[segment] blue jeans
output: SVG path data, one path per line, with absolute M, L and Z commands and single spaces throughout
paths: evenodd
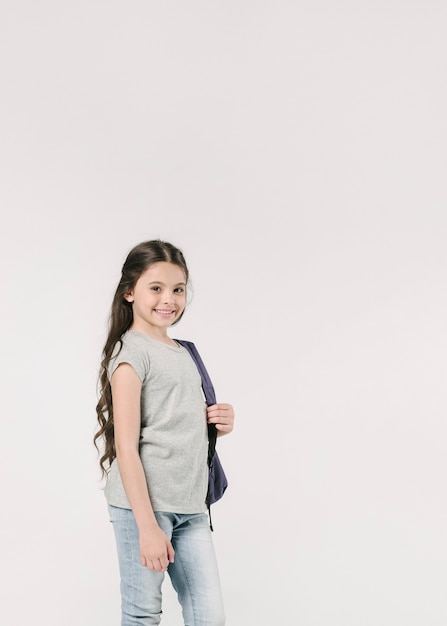
M 218 571 L 207 514 L 179 514 L 155 512 L 160 527 L 171 541 L 175 552 L 174 563 L 170 563 L 167 570 L 181 605 L 185 626 L 224 626 L 225 619 Z M 160 624 L 162 611 L 162 585 L 165 573 L 152 571 L 140 564 L 138 529 L 132 511 L 127 509 L 109 506 L 109 511 L 116 538 L 121 580 L 122 616 L 121 626 L 146 626 Z

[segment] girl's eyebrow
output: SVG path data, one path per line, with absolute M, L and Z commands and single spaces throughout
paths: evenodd
M 156 284 L 166 286 L 166 285 L 164 282 L 160 281 L 151 281 L 147 284 L 149 285 Z M 186 286 L 186 283 L 182 282 L 178 283 L 176 283 L 175 286 Z

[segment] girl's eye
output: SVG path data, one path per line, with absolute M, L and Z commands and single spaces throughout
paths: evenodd
M 152 285 L 151 290 L 158 292 L 160 291 L 160 287 L 158 286 L 153 286 Z
M 185 290 L 181 287 L 177 287 L 179 288 L 174 289 L 174 293 L 183 293 L 184 291 Z

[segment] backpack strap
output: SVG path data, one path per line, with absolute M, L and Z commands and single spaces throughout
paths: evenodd
M 175 341 L 184 347 L 189 353 L 196 365 L 201 376 L 202 386 L 207 406 L 216 405 L 216 397 L 214 387 L 204 364 L 197 349 L 193 343 L 188 341 L 175 339 Z M 217 430 L 215 424 L 208 424 L 208 465 L 210 472 L 210 479 L 214 477 L 214 461 L 216 453 Z M 211 492 L 211 486 L 209 481 L 206 499 L 206 503 L 208 510 L 211 531 L 213 529 L 211 514 L 211 502 L 213 495 Z
M 193 343 L 188 341 L 175 339 L 176 343 L 177 342 L 187 349 L 195 363 L 201 376 L 203 389 L 207 406 L 210 406 L 216 404 L 216 396 L 214 387 L 204 364 L 197 349 Z M 215 452 L 217 436 L 217 430 L 214 424 L 208 424 L 208 436 L 209 442 L 208 461 L 208 465 L 211 465 Z

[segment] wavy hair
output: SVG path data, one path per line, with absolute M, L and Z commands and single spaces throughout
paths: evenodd
M 113 407 L 111 389 L 108 373 L 109 364 L 117 342 L 122 347 L 122 336 L 131 326 L 133 322 L 133 313 L 132 304 L 127 301 L 124 296 L 132 290 L 141 275 L 153 264 L 160 262 L 169 262 L 178 266 L 184 271 L 186 283 L 188 283 L 189 273 L 183 254 L 179 249 L 170 243 L 159 240 L 150 240 L 139 244 L 130 251 L 123 265 L 121 277 L 112 302 L 107 339 L 103 349 L 99 377 L 99 400 L 96 407 L 97 419 L 99 424 L 99 428 L 94 437 L 93 442 L 99 453 L 100 449 L 99 444 L 102 439 L 104 450 L 99 462 L 103 478 L 108 472 L 111 464 L 116 456 L 114 432 Z M 174 323 L 179 322 L 183 314 Z

